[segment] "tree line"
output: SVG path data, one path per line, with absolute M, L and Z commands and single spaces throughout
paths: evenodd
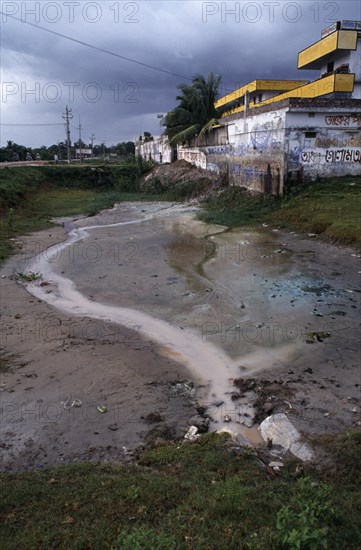
M 54 160 L 54 156 L 57 155 L 59 159 L 67 160 L 67 148 L 65 142 L 60 142 L 47 146 L 44 145 L 37 148 L 27 147 L 9 140 L 5 146 L 0 148 L 0 162 L 24 161 L 29 160 Z M 103 158 L 110 155 L 115 155 L 120 158 L 123 158 L 135 154 L 135 147 L 132 141 L 122 142 L 108 147 L 103 143 L 94 145 L 93 150 L 93 156 Z M 76 157 L 76 149 L 80 148 L 78 142 L 71 147 L 72 158 Z M 91 145 L 81 142 L 81 149 L 91 149 Z

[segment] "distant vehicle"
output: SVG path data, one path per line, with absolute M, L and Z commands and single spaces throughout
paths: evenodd
M 16 152 L 15 151 L 12 155 L 12 161 L 19 161 L 19 154 Z
M 28 152 L 26 155 L 26 161 L 31 161 L 33 160 L 31 154 Z
M 36 160 L 39 161 L 41 160 L 41 157 L 39 153 L 37 153 L 36 156 Z

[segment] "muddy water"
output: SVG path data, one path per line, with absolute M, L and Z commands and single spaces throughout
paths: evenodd
M 172 357 L 191 370 L 198 382 L 204 386 L 199 396 L 210 406 L 218 428 L 223 427 L 225 418 L 232 421 L 227 426 L 242 432 L 252 439 L 257 439 L 256 432 L 249 431 L 238 423 L 252 424 L 252 410 L 246 403 L 238 402 L 238 411 L 231 399 L 232 379 L 257 370 L 289 363 L 304 350 L 304 330 L 312 326 L 312 315 L 317 313 L 317 298 L 327 287 L 322 275 L 308 258 L 300 263 L 288 243 L 280 243 L 277 235 L 267 230 L 262 231 L 226 230 L 221 226 L 210 226 L 195 220 L 195 208 L 175 205 L 154 203 L 122 205 L 95 218 L 75 222 L 66 243 L 53 247 L 41 258 L 29 266 L 29 270 L 41 273 L 47 285 L 29 284 L 29 291 L 53 306 L 73 315 L 92 317 L 125 325 L 158 343 L 162 354 Z

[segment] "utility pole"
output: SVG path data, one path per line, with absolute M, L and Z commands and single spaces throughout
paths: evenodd
M 249 92 L 247 91 L 245 92 L 244 101 L 244 131 L 246 134 L 246 119 L 248 115 L 249 101 Z
M 91 144 L 91 158 L 93 159 L 94 154 L 93 156 L 94 143 L 95 137 L 96 137 L 94 133 L 90 136 Z
M 71 161 L 71 147 L 70 126 L 70 122 L 73 118 L 72 109 L 69 109 L 67 105 L 66 107 L 66 111 L 67 112 L 63 113 L 62 117 L 66 122 L 66 127 L 67 147 L 67 151 L 68 163 L 72 162 Z
M 80 160 L 81 164 L 83 160 L 82 149 L 82 145 L 81 147 L 82 139 L 81 134 L 83 127 L 81 123 L 81 119 L 79 115 L 79 128 L 78 126 L 79 134 L 79 142 Z

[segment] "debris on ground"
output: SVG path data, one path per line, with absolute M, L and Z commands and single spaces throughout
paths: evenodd
M 284 413 L 278 413 L 270 416 L 263 421 L 259 427 L 262 436 L 265 441 L 270 440 L 274 444 L 281 446 L 285 451 L 289 451 L 298 458 L 303 461 L 310 461 L 313 457 L 313 452 L 309 446 L 301 441 L 301 435 Z
M 63 408 L 67 410 L 73 408 L 73 407 L 78 408 L 82 407 L 82 403 L 80 399 L 72 399 L 72 397 L 70 394 L 69 397 L 65 400 L 67 401 L 61 401 L 60 403 L 63 407 Z

